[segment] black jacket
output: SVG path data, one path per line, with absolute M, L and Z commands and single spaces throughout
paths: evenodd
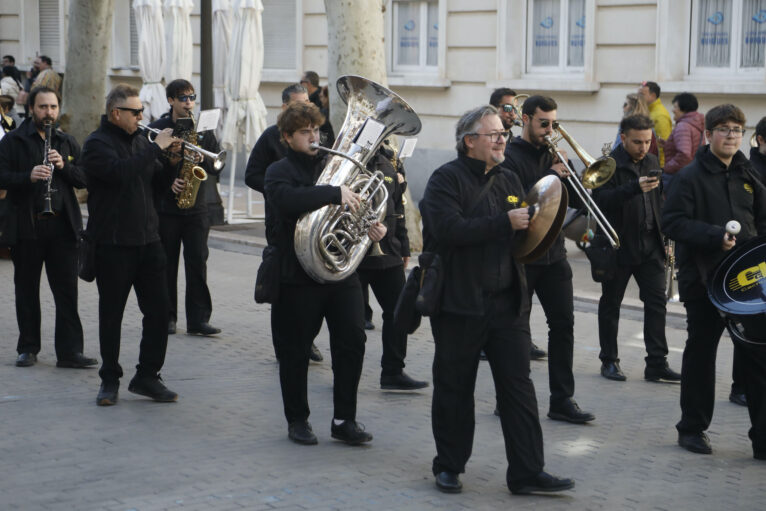
M 661 228 L 661 208 L 662 194 L 659 186 L 646 194 L 642 192 L 638 182 L 639 177 L 646 176 L 650 170 L 661 169 L 656 155 L 648 154 L 639 162 L 634 162 L 621 143 L 611 153 L 617 164 L 614 176 L 603 185 L 593 191 L 593 199 L 617 233 L 620 241 L 620 247 L 617 252 L 617 263 L 625 266 L 641 264 L 642 254 L 640 244 L 641 234 L 644 229 L 645 215 L 645 198 L 649 200 L 653 214 L 654 233 L 660 246 L 663 242 Z
M 513 297 L 513 303 L 522 310 L 528 302 L 524 267 L 512 258 L 511 251 L 515 234 L 506 212 L 521 205 L 524 191 L 516 175 L 497 166 L 485 175 L 485 163 L 458 152 L 458 158 L 435 170 L 429 179 L 420 206 L 423 222 L 424 250 L 439 253 L 444 265 L 444 284 L 441 305 L 441 311 L 455 314 L 476 316 L 484 314 L 487 294 L 510 292 Z M 479 203 L 475 203 L 485 185 L 493 175 L 496 176 L 490 190 Z
M 762 183 L 766 184 L 766 155 L 761 154 L 758 147 L 752 147 L 750 151 L 750 162 L 753 167 L 757 172 L 757 174 L 760 179 Z
M 30 174 L 33 167 L 42 163 L 44 159 L 44 141 L 39 135 L 31 118 L 24 121 L 19 128 L 5 135 L 0 143 L 0 188 L 8 190 L 7 200 L 9 205 L 5 226 L 0 234 L 3 244 L 14 245 L 19 237 L 34 238 L 37 215 L 41 210 L 39 199 L 47 186 L 46 181 L 30 182 Z M 51 186 L 60 197 L 62 209 L 72 229 L 72 238 L 77 240 L 82 229 L 82 219 L 80 209 L 73 188 L 85 188 L 87 182 L 80 160 L 80 147 L 73 137 L 57 129 L 52 131 L 51 146 L 61 154 L 65 163 L 62 169 L 54 171 Z
M 523 188 L 525 197 L 529 191 L 539 180 L 548 175 L 558 175 L 551 167 L 554 159 L 547 147 L 538 148 L 518 136 L 506 145 L 504 162 L 500 165 L 518 175 Z M 564 244 L 564 236 L 562 231 L 558 236 L 546 253 L 534 262 L 528 263 L 530 265 L 548 265 L 566 258 L 566 250 Z M 569 204 L 573 207 L 579 207 L 580 203 L 567 181 L 562 181 L 569 193 Z
M 308 276 L 301 266 L 296 256 L 294 246 L 294 235 L 297 221 L 301 215 L 329 204 L 341 204 L 341 194 L 340 187 L 314 184 L 322 170 L 322 155 L 313 157 L 287 149 L 287 157 L 270 165 L 266 173 L 265 185 L 267 238 L 270 245 L 278 246 L 280 257 L 281 282 L 285 284 L 304 285 L 320 285 Z
M 743 153 L 737 152 L 728 168 L 705 146 L 697 152 L 694 161 L 682 169 L 671 182 L 662 214 L 662 226 L 666 235 L 676 241 L 676 254 L 679 267 L 678 278 L 680 298 L 684 301 L 706 298 L 705 286 L 710 272 L 727 254 L 721 249 L 726 223 L 731 220 L 737 220 L 741 225 L 741 231 L 737 236 L 737 244 L 741 243 L 754 236 L 766 234 L 766 189 L 757 183 L 754 171 Z
M 223 168 L 216 170 L 211 159 L 206 157 L 197 165 L 203 168 L 208 175 L 208 179 L 201 182 L 195 204 L 191 208 L 185 209 L 178 208 L 175 193 L 169 188 L 165 190 L 158 190 L 155 199 L 155 206 L 159 215 L 188 215 L 207 214 L 207 205 L 208 187 L 215 187 L 216 181 L 215 177 L 220 174 Z M 213 131 L 209 130 L 198 134 L 197 145 L 201 148 L 216 154 L 220 151 L 220 147 Z M 171 113 L 166 113 L 158 120 L 150 124 L 150 127 L 162 130 L 168 128 L 175 128 L 176 123 L 172 121 Z
M 393 163 L 395 160 L 397 166 L 401 166 L 401 162 L 397 159 L 392 150 L 382 146 L 368 163 L 367 168 L 373 171 L 379 170 L 383 173 L 385 186 L 388 192 L 386 215 L 383 221 L 387 229 L 386 236 L 378 243 L 384 255 L 380 256 L 365 256 L 358 269 L 383 269 L 403 265 L 402 257 L 410 257 L 409 242 L 402 200 L 403 194 L 406 188 L 406 182 L 399 183 L 397 173 Z M 399 169 L 403 174 L 403 169 Z
M 261 135 L 254 146 L 250 154 L 247 164 L 245 175 L 245 181 L 248 186 L 264 194 L 264 181 L 267 169 L 272 164 L 285 157 L 287 153 L 287 146 L 280 141 L 280 134 L 276 124 L 267 128 Z
M 178 173 L 179 165 L 172 166 L 164 160 L 163 153 L 159 146 L 137 132 L 129 134 L 102 116 L 100 127 L 88 137 L 83 146 L 82 161 L 89 184 L 88 209 L 90 216 L 87 232 L 100 244 L 130 246 L 139 246 L 159 241 L 158 218 L 153 201 L 155 190 L 167 190 Z

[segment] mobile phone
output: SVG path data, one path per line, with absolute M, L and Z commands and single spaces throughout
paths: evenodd
M 653 169 L 648 172 L 648 177 L 653 179 L 654 178 L 659 178 L 662 172 L 660 169 Z

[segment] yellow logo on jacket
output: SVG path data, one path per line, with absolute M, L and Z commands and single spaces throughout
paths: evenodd
M 519 200 L 518 196 L 510 195 L 508 197 L 507 195 L 506 201 L 511 204 L 518 204 Z
M 388 183 L 393 183 L 393 178 L 388 176 L 385 176 L 384 179 L 385 182 Z
M 748 193 L 753 194 L 753 188 L 749 183 L 745 183 L 744 186 L 744 188 Z
M 74 159 L 75 158 L 71 155 L 70 154 L 67 158 L 68 163 L 69 162 L 72 162 Z

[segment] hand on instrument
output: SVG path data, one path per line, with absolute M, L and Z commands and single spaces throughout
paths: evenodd
M 30 174 L 30 181 L 34 183 L 38 181 L 45 180 L 51 177 L 51 170 L 48 166 L 42 165 L 36 165 L 32 170 Z
M 48 155 L 49 161 L 53 164 L 56 169 L 63 169 L 64 165 L 64 160 L 60 153 L 54 149 L 50 149 Z
M 638 181 L 641 191 L 644 193 L 648 192 L 658 187 L 660 183 L 660 181 L 658 177 L 641 176 Z
M 559 176 L 561 178 L 565 178 L 569 176 L 569 172 L 565 164 L 561 163 L 556 163 L 551 166 L 551 169 L 555 171 Z
M 525 207 L 521 208 L 513 209 L 507 212 L 508 217 L 514 230 L 524 230 L 528 228 L 530 222 L 529 213 L 529 209 Z
M 167 150 L 174 142 L 179 142 L 173 135 L 173 128 L 166 128 L 157 134 L 153 141 L 163 150 Z
M 375 222 L 377 223 L 372 224 L 368 232 L 368 236 L 373 242 L 377 242 L 381 240 L 385 237 L 387 230 L 386 226 L 379 222 Z
M 172 184 L 171 186 L 171 190 L 176 194 L 178 194 L 182 192 L 185 187 L 185 180 L 181 178 L 176 178 Z
M 557 150 L 558 154 L 562 157 L 564 162 L 568 161 L 568 156 L 566 150 L 557 148 Z M 562 163 L 562 160 L 557 157 L 559 156 L 554 155 L 554 163 Z
M 340 187 L 341 193 L 341 205 L 346 206 L 353 212 L 357 210 L 360 204 L 361 200 L 361 196 L 359 194 L 352 192 L 347 186 L 343 185 Z
M 736 244 L 736 236 L 730 235 L 729 233 L 725 233 L 723 237 L 722 246 L 722 250 L 727 251 L 731 250 Z

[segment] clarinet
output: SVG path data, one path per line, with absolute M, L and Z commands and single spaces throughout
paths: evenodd
M 44 208 L 39 214 L 43 216 L 51 216 L 55 214 L 52 208 L 52 193 L 56 191 L 52 187 L 52 180 L 54 168 L 53 164 L 49 159 L 49 152 L 51 148 L 52 123 L 47 120 L 44 124 L 45 139 L 44 146 L 44 158 L 43 165 L 49 167 L 51 173 L 50 177 L 46 180 L 46 190 L 44 196 Z

